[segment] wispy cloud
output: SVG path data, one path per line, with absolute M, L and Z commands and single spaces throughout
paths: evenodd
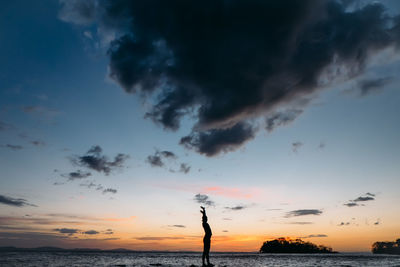
M 276 127 L 287 125 L 294 121 L 295 119 L 303 113 L 303 110 L 299 109 L 289 109 L 282 111 L 276 112 L 266 117 L 266 128 L 268 132 L 272 132 Z
M 299 238 L 307 239 L 305 238 L 315 238 L 328 237 L 328 235 L 324 234 L 313 234 L 309 235 L 300 237 Z
M 184 225 L 178 224 L 174 224 L 176 225 L 168 225 L 168 227 L 175 228 L 186 228 L 186 226 Z
M 324 212 L 322 210 L 316 209 L 301 209 L 299 210 L 294 210 L 287 213 L 285 217 L 296 217 L 300 216 L 315 215 L 320 215 Z
M 42 147 L 46 145 L 46 143 L 42 141 L 38 140 L 34 140 L 30 142 L 31 144 L 38 147 Z
M 303 225 L 307 225 L 314 224 L 313 222 L 306 222 L 296 221 L 294 222 L 287 222 L 286 224 Z
M 292 145 L 292 151 L 296 153 L 300 150 L 299 149 L 303 146 L 303 143 L 298 141 L 297 142 L 293 142 Z
M 197 203 L 202 204 L 206 206 L 215 206 L 215 202 L 210 199 L 209 196 L 202 194 L 196 194 L 194 197 L 194 199 Z
M 247 206 L 241 205 L 237 205 L 237 206 L 230 207 L 226 207 L 224 208 L 228 210 L 237 211 L 242 210 L 247 208 Z
M 15 151 L 23 149 L 24 147 L 20 145 L 7 144 L 5 145 L 1 145 L 1 147 L 7 148 L 12 150 Z
M 342 205 L 349 207 L 353 207 L 360 206 L 360 202 L 372 201 L 375 200 L 375 194 L 368 192 L 367 193 L 361 196 L 360 196 L 353 200 L 350 200 L 346 203 Z
M 30 206 L 37 207 L 36 205 L 30 203 L 26 200 L 21 198 L 14 198 L 2 195 L 0 195 L 0 204 L 1 204 L 18 207 Z
M 91 174 L 90 172 L 84 172 L 80 170 L 79 170 L 65 174 L 60 175 L 66 178 L 71 181 L 76 180 L 84 179 L 92 175 Z
M 57 228 L 53 230 L 62 234 L 66 234 L 71 235 L 78 233 L 80 231 L 79 229 L 71 228 Z
M 95 230 L 88 230 L 83 232 L 82 233 L 82 234 L 91 235 L 96 235 L 101 233 Z
M 107 188 L 103 190 L 102 193 L 104 194 L 109 193 L 116 194 L 117 192 L 117 190 L 112 188 Z

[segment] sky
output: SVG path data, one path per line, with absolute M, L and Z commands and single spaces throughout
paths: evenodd
M 54 0 L 32 1 L 17 0 L 3 3 L 0 12 L 0 246 L 34 247 L 43 246 L 100 248 L 105 249 L 170 250 L 201 251 L 203 234 L 200 205 L 206 206 L 209 223 L 213 231 L 211 251 L 258 251 L 264 241 L 280 237 L 297 238 L 331 247 L 337 251 L 369 251 L 373 242 L 399 239 L 400 135 L 400 80 L 400 5 L 398 1 L 160 1 Z

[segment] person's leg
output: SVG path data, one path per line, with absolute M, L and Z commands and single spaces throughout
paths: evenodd
M 206 242 L 207 241 L 203 240 L 203 248 L 202 261 L 202 265 L 205 266 L 206 251 Z
M 209 257 L 210 245 L 210 240 L 206 240 L 208 241 L 205 243 L 204 252 L 205 250 L 205 255 L 207 262 L 208 265 L 210 265 Z

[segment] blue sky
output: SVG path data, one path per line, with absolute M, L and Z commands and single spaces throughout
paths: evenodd
M 259 129 L 254 138 L 229 151 L 208 157 L 178 144 L 180 139 L 190 133 L 196 120 L 194 115 L 185 116 L 178 131 L 169 130 L 145 117 L 151 106 L 151 100 L 124 91 L 118 82 L 109 77 L 108 40 L 98 24 L 80 25 L 60 19 L 61 2 L 48 0 L 39 2 L 27 1 L 13 1 L 4 5 L 0 12 L 0 120 L 1 124 L 0 161 L 2 172 L 0 178 L 0 195 L 14 199 L 24 199 L 31 205 L 0 205 L 0 215 L 5 225 L 23 228 L 18 230 L 0 229 L 0 245 L 32 246 L 29 242 L 9 240 L 6 235 L 32 232 L 43 235 L 43 245 L 103 247 L 120 247 L 158 249 L 164 246 L 183 249 L 174 243 L 142 244 L 138 237 L 149 236 L 162 237 L 178 235 L 190 236 L 202 234 L 195 194 L 205 194 L 216 203 L 210 210 L 210 220 L 217 239 L 217 250 L 256 250 L 260 240 L 271 237 L 324 234 L 328 237 L 311 240 L 342 250 L 367 250 L 374 240 L 397 238 L 399 214 L 398 201 L 400 149 L 399 136 L 400 131 L 399 108 L 400 95 L 398 78 L 400 59 L 398 50 L 390 46 L 371 56 L 364 71 L 354 78 L 344 79 L 340 77 L 308 97 L 309 101 L 303 108 L 303 113 L 293 121 L 270 132 L 263 130 L 264 115 L 256 117 Z M 104 228 L 112 227 L 116 240 L 87 242 L 79 236 L 79 242 L 56 239 L 63 234 L 54 232 L 55 228 L 72 227 L 83 231 L 95 226 L 79 223 L 75 226 L 58 221 L 44 229 L 28 220 L 21 222 L 15 219 L 26 216 L 42 218 L 50 214 L 86 216 L 117 219 L 135 217 L 127 224 L 111 224 L 104 218 Z M 130 156 L 120 168 L 116 168 L 108 175 L 93 170 L 84 165 L 74 165 L 71 159 L 81 157 L 94 145 L 98 145 L 111 162 L 119 152 Z M 146 158 L 158 151 L 171 151 L 176 155 L 175 159 L 163 158 L 164 167 L 152 167 Z M 361 97 L 359 88 L 362 81 L 375 80 L 386 77 L 389 81 Z M 285 218 L 287 212 L 302 209 L 316 209 L 324 211 L 320 216 Z M 359 206 L 350 208 L 342 205 L 368 193 L 374 194 L 374 200 Z M 88 178 L 68 181 L 67 174 L 77 170 L 92 172 Z M 398 14 L 398 3 L 387 1 L 388 13 Z M 287 222 L 295 219 L 312 225 L 292 225 Z M 181 162 L 191 167 L 187 174 L 180 171 Z M 253 229 L 243 234 L 240 229 L 243 223 Z M 167 225 L 185 225 L 179 232 Z M 117 189 L 117 193 L 102 193 L 105 188 Z M 232 211 L 224 207 L 243 206 L 242 210 Z M 91 183 L 102 186 L 101 190 L 86 187 Z M 191 249 L 197 249 L 196 245 L 185 245 Z M 344 227 L 339 226 L 342 222 L 350 224 Z M 293 143 L 299 144 L 296 150 Z

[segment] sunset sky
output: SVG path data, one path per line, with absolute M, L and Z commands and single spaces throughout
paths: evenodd
M 142 250 L 201 250 L 203 233 L 199 205 L 205 205 L 213 233 L 211 251 L 258 251 L 263 241 L 281 237 L 297 238 L 332 247 L 336 251 L 369 251 L 373 242 L 400 239 L 400 79 L 400 1 L 304 1 L 208 0 L 204 1 L 52 0 L 30 1 L 15 0 L 1 3 L 0 16 L 0 246 L 35 247 L 42 246 L 137 249 Z

